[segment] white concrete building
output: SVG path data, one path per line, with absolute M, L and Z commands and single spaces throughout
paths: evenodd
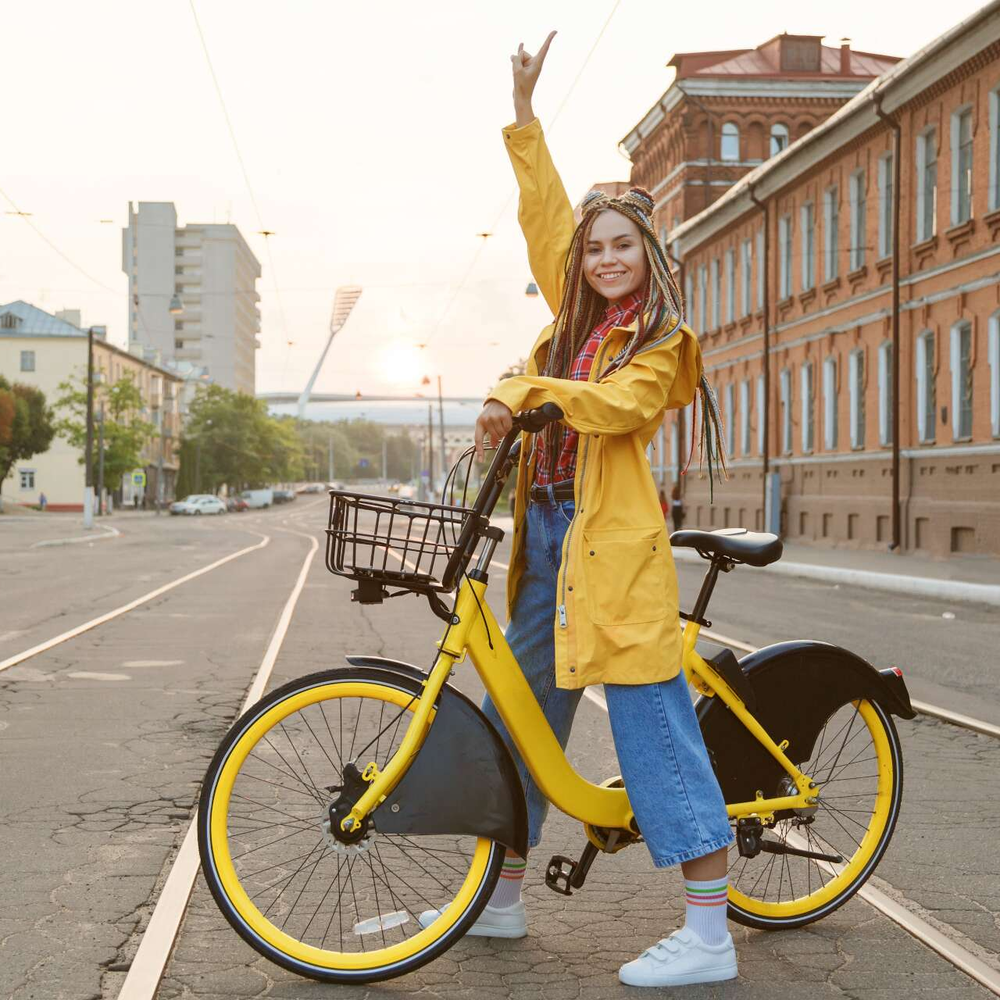
M 81 328 L 79 310 L 63 310 L 54 316 L 24 301 L 0 304 L 0 372 L 12 383 L 22 383 L 42 390 L 50 407 L 61 396 L 60 383 L 74 379 L 86 382 L 88 342 L 86 329 Z M 93 356 L 96 414 L 104 388 L 130 373 L 140 392 L 144 404 L 139 416 L 159 429 L 140 455 L 140 467 L 147 475 L 145 494 L 151 501 L 160 494 L 157 477 L 163 469 L 162 500 L 172 500 L 178 465 L 177 445 L 179 440 L 182 377 L 143 358 L 139 346 L 129 353 L 105 341 L 104 327 L 94 327 Z M 82 511 L 85 476 L 80 449 L 72 447 L 63 436 L 55 436 L 48 451 L 19 462 L 2 486 L 5 500 L 34 505 L 44 492 L 49 510 Z M 139 491 L 125 476 L 122 483 L 106 481 L 106 492 L 117 495 L 117 501 L 131 504 Z
M 259 344 L 260 321 L 256 283 L 261 274 L 261 266 L 236 226 L 229 224 L 193 224 L 178 226 L 174 203 L 139 202 L 137 208 L 129 203 L 129 225 L 123 231 L 123 269 L 129 278 L 129 342 L 156 351 L 167 366 L 182 362 L 206 369 L 212 381 L 227 388 L 253 394 L 255 390 L 255 352 Z M 178 302 L 184 311 L 176 312 Z

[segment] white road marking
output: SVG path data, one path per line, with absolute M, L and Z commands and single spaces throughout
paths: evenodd
M 261 549 L 269 544 L 270 536 L 251 531 L 261 537 L 262 541 L 217 560 L 206 566 L 187 574 L 117 608 L 0 662 L 0 672 L 7 669 L 106 622 L 129 612 L 141 605 L 185 583 L 217 568 L 248 553 Z
M 192 891 L 200 863 L 197 839 L 197 812 L 195 812 L 174 863 L 161 892 L 117 1000 L 152 1000 L 156 993 Z M 274 666 L 318 546 L 316 537 L 299 532 L 289 531 L 293 534 L 308 538 L 311 544 L 294 585 L 282 611 L 260 666 L 238 714 L 242 714 L 261 697 Z
M 130 676 L 126 674 L 113 673 L 107 672 L 76 671 L 74 672 L 69 672 L 66 676 L 70 678 L 89 680 L 108 681 L 131 680 Z
M 100 526 L 103 533 L 78 536 L 68 538 L 44 540 L 31 544 L 31 548 L 55 546 L 91 542 L 108 538 L 120 537 L 121 533 L 118 529 L 110 525 Z
M 122 662 L 122 667 L 135 668 L 164 667 L 178 665 L 182 664 L 186 661 L 180 660 L 131 660 Z

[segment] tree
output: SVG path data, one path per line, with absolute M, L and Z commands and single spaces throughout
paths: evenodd
M 92 468 L 97 470 L 99 461 L 99 438 L 96 422 L 101 406 L 104 410 L 104 480 L 109 489 L 117 488 L 123 476 L 142 464 L 142 451 L 157 432 L 156 426 L 144 419 L 145 402 L 132 372 L 125 372 L 116 382 L 108 386 L 95 384 L 93 404 L 95 419 L 93 441 Z M 80 452 L 79 463 L 85 465 L 87 396 L 85 376 L 77 376 L 59 384 L 61 394 L 54 407 L 63 413 L 56 425 L 56 431 Z
M 264 403 L 245 393 L 235 392 L 217 385 L 201 386 L 191 404 L 181 450 L 181 465 L 178 493 L 185 487 L 190 490 L 216 492 L 224 485 L 231 491 L 265 486 L 271 483 L 298 479 L 303 474 L 303 449 L 292 420 L 270 417 Z
M 55 434 L 52 411 L 47 405 L 44 394 L 37 388 L 19 383 L 10 384 L 0 373 L 0 490 L 14 463 L 47 451 Z

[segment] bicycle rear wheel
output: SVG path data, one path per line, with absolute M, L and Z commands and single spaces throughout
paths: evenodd
M 811 759 L 799 766 L 818 783 L 818 805 L 777 821 L 772 830 L 764 829 L 765 838 L 817 853 L 842 856 L 843 861 L 837 864 L 789 855 L 761 853 L 752 859 L 740 856 L 735 843 L 729 850 L 729 916 L 739 923 L 761 929 L 781 929 L 801 926 L 823 917 L 847 901 L 861 887 L 877 866 L 892 836 L 902 797 L 902 755 L 898 736 L 890 714 L 874 701 L 858 700 L 840 707 L 829 717 L 816 742 Z M 794 793 L 788 778 L 769 794 L 778 795 Z
M 212 760 L 203 788 L 199 813 L 199 842 L 204 873 L 217 904 L 234 929 L 265 958 L 302 975 L 328 982 L 369 982 L 410 972 L 442 953 L 464 934 L 487 902 L 502 868 L 504 848 L 492 840 L 471 836 L 382 834 L 377 829 L 377 810 L 360 839 L 348 844 L 333 834 L 329 806 L 339 798 L 351 761 L 361 773 L 370 762 L 382 769 L 401 741 L 422 688 L 416 680 L 362 667 L 314 674 L 289 683 L 258 702 L 232 728 Z M 440 910 L 440 916 L 425 928 L 418 917 L 427 910 Z

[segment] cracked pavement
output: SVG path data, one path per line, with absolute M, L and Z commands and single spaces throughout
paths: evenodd
M 4 751 L 0 787 L 6 851 L 0 886 L 0 997 L 15 1000 L 78 1000 L 116 997 L 188 821 L 205 766 L 241 703 L 306 551 L 306 539 L 282 532 L 279 526 L 322 528 L 322 505 L 313 514 L 299 509 L 230 519 L 224 534 L 184 519 L 151 526 L 148 542 L 168 580 L 253 541 L 234 525 L 271 533 L 271 545 L 186 584 L 144 607 L 0 675 L 0 738 Z M 159 992 L 161 998 L 281 997 L 295 1000 L 336 994 L 348 1000 L 395 996 L 560 1000 L 631 995 L 617 980 L 617 967 L 684 920 L 680 872 L 655 870 L 642 846 L 596 861 L 584 888 L 567 899 L 543 885 L 544 865 L 553 852 L 577 856 L 584 842 L 580 825 L 552 810 L 540 847 L 531 855 L 525 893 L 531 932 L 520 942 L 465 938 L 445 955 L 409 976 L 374 985 L 333 987 L 299 978 L 261 959 L 224 922 L 200 875 Z M 903 811 L 892 843 L 874 882 L 1000 969 L 1000 866 L 991 850 L 1000 788 L 1000 742 L 924 718 L 899 724 L 906 768 Z M 732 926 L 740 961 L 740 980 L 719 986 L 686 988 L 690 997 L 979 998 L 989 993 L 858 898 L 803 930 L 767 933 Z M 268 687 L 316 670 L 342 666 L 345 653 L 374 653 L 428 665 L 441 629 L 424 602 L 407 596 L 372 608 L 349 603 L 351 584 L 327 574 L 319 554 L 314 562 Z M 849 626 L 834 602 L 849 599 L 783 579 L 762 596 L 745 570 L 731 575 L 713 608 L 720 631 L 754 643 L 803 633 L 784 619 L 809 613 L 829 628 L 814 635 L 862 648 L 856 636 L 874 634 L 885 608 L 854 609 Z M 140 582 L 134 590 L 106 582 L 85 593 L 86 573 L 75 571 L 58 583 L 65 549 L 41 549 L 23 563 L 22 578 L 34 580 L 17 611 L 19 625 L 48 622 L 0 649 L 0 657 L 74 624 L 49 620 L 61 595 L 80 621 L 161 583 Z M 596 781 L 618 772 L 606 715 L 584 699 L 568 752 L 581 773 Z M 904 622 L 926 621 L 906 643 L 941 654 L 940 621 L 909 601 L 889 610 Z M 115 540 L 88 550 L 93 574 L 114 573 L 118 557 L 134 574 L 136 562 Z M 990 662 L 985 623 L 965 639 L 981 654 L 965 692 L 982 698 Z M 458 666 L 454 682 L 475 698 L 482 689 L 469 664 Z M 682 595 L 689 597 L 699 578 L 695 568 L 680 567 Z M 752 612 L 764 599 L 774 612 L 774 626 Z M 52 590 L 45 605 L 31 611 L 46 578 Z M 73 678 L 73 673 L 126 675 L 128 680 Z M 498 614 L 503 580 L 496 572 L 492 592 Z M 831 633 L 850 628 L 856 641 Z M 892 645 L 883 628 L 876 645 Z

